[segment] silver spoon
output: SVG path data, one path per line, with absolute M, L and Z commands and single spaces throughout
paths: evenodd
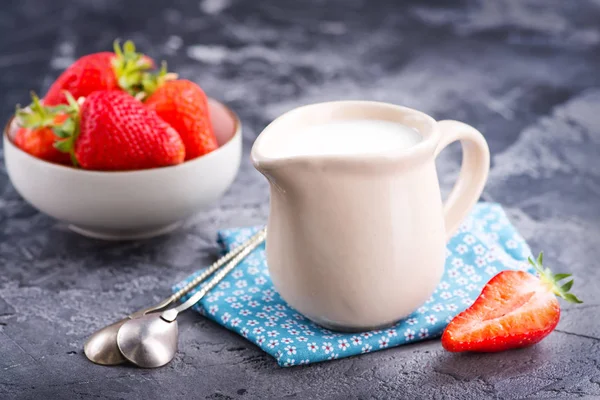
M 121 326 L 130 320 L 140 318 L 147 314 L 163 309 L 179 300 L 181 298 L 218 269 L 237 255 L 247 246 L 261 236 L 261 231 L 242 244 L 229 252 L 215 262 L 202 273 L 191 281 L 184 287 L 169 297 L 154 305 L 144 309 L 136 311 L 125 318 L 101 329 L 92 334 L 86 342 L 84 346 L 84 353 L 89 360 L 97 364 L 104 365 L 115 365 L 123 363 L 127 361 L 120 352 L 117 343 L 117 333 Z
M 254 238 L 250 239 L 250 243 L 231 260 L 229 264 L 219 271 L 215 275 L 204 287 L 179 306 L 166 310 L 161 313 L 150 314 L 127 321 L 119 328 L 117 335 L 117 346 L 125 358 L 138 366 L 145 368 L 153 368 L 163 366 L 172 360 L 177 350 L 178 338 L 178 327 L 176 319 L 179 313 L 186 310 L 194 305 L 201 299 L 215 286 L 266 238 L 266 229 L 262 229 Z

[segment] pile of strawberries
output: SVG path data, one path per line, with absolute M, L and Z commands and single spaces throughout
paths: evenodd
M 45 97 L 41 100 L 33 94 L 33 103 L 25 109 L 18 108 L 16 113 L 18 128 L 13 137 L 14 144 L 31 155 L 54 163 L 69 164 L 85 169 L 106 171 L 147 169 L 175 165 L 209 153 L 219 147 L 211 124 L 206 95 L 200 87 L 191 81 L 178 79 L 176 75 L 167 72 L 165 63 L 158 71 L 152 59 L 137 52 L 133 43 L 127 40 L 121 47 L 118 41 L 114 44 L 114 52 L 101 52 L 81 57 L 65 70 L 51 86 Z

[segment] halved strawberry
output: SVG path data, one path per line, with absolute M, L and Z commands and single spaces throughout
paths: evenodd
M 571 276 L 570 274 L 553 274 L 550 269 L 542 266 L 543 256 L 541 252 L 536 261 L 529 257 L 529 262 L 535 267 L 539 277 L 523 271 L 503 271 L 492 278 L 486 285 L 472 306 L 455 317 L 446 328 L 442 336 L 442 344 L 445 349 L 452 352 L 472 351 L 477 352 L 495 352 L 528 346 L 539 342 L 555 329 L 560 317 L 560 308 L 556 295 L 570 302 L 582 303 L 575 295 L 569 293 L 573 280 L 560 284 L 559 282 Z

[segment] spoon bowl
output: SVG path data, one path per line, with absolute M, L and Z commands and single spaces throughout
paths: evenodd
M 178 336 L 178 327 L 176 319 L 179 313 L 192 307 L 223 279 L 244 258 L 266 239 L 266 228 L 264 228 L 251 238 L 245 247 L 231 259 L 228 265 L 219 270 L 208 283 L 192 295 L 183 303 L 173 308 L 168 309 L 160 313 L 149 314 L 126 322 L 119 328 L 117 336 L 118 347 L 123 356 L 132 363 L 145 368 L 155 368 L 167 364 L 174 356 L 177 350 Z
M 153 368 L 160 367 L 171 361 L 177 351 L 178 335 L 178 325 L 176 319 L 169 323 L 163 319 L 157 314 L 149 314 L 140 318 L 132 319 L 125 322 L 118 330 L 116 341 L 119 349 L 124 358 L 143 368 Z
M 261 232 L 220 258 L 177 292 L 153 306 L 134 312 L 127 317 L 104 328 L 94 333 L 87 341 L 84 346 L 84 351 L 87 358 L 94 363 L 102 365 L 116 365 L 128 361 L 120 352 L 117 342 L 117 335 L 120 328 L 130 320 L 142 317 L 147 314 L 161 310 L 178 300 L 190 291 L 216 271 L 223 265 L 233 259 L 249 245 L 262 236 L 264 232 Z M 164 314 L 166 322 L 173 322 L 177 315 L 177 311 L 171 310 Z
M 116 365 L 121 364 L 127 361 L 120 352 L 117 345 L 117 333 L 122 325 L 129 321 L 129 318 L 125 318 L 94 333 L 86 342 L 84 346 L 84 352 L 87 358 L 100 365 Z

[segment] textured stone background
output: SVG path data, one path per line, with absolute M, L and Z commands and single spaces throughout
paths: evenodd
M 576 275 L 575 290 L 587 303 L 576 307 L 565 304 L 559 328 L 541 344 L 524 350 L 491 355 L 452 355 L 444 352 L 437 340 L 305 368 L 279 369 L 274 361 L 237 336 L 191 313 L 181 317 L 180 351 L 173 362 L 160 370 L 141 370 L 130 367 L 105 368 L 88 363 L 81 351 L 85 337 L 96 329 L 167 294 L 172 283 L 213 260 L 217 252 L 215 233 L 218 228 L 265 222 L 268 200 L 266 182 L 252 169 L 246 157 L 236 182 L 218 205 L 186 222 L 184 228 L 166 237 L 141 242 L 109 243 L 82 238 L 28 206 L 15 192 L 2 168 L 0 179 L 0 399 L 103 397 L 113 399 L 341 398 L 346 399 L 389 398 L 600 398 L 600 267 L 600 1 L 524 0 L 401 1 L 347 0 L 262 1 L 222 0 L 185 1 L 129 0 L 3 0 L 0 15 L 0 116 L 6 120 L 18 102 L 26 103 L 29 89 L 43 92 L 60 71 L 80 54 L 109 49 L 114 37 L 131 38 L 152 57 L 168 59 L 171 67 L 202 85 L 209 94 L 230 104 L 243 117 L 246 154 L 256 134 L 275 116 L 298 105 L 329 99 L 372 99 L 413 106 L 440 118 L 457 118 L 472 124 L 486 134 L 493 156 L 493 166 L 483 199 L 501 202 L 535 251 L 543 249 L 550 266 Z M 456 145 L 443 153 L 438 164 L 444 191 L 452 185 L 461 157 Z

